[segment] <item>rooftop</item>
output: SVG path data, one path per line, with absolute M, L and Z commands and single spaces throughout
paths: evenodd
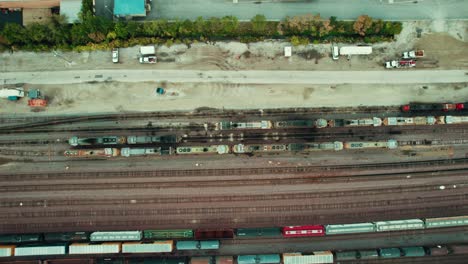
M 114 0 L 114 15 L 119 16 L 145 16 L 146 14 L 145 4 L 145 0 Z
M 64 15 L 66 16 L 69 23 L 73 23 L 77 21 L 79 19 L 78 16 L 81 10 L 82 5 L 82 1 L 80 0 L 61 0 L 60 7 L 60 15 Z

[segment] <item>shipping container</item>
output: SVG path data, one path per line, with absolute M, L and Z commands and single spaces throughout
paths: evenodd
M 281 229 L 279 228 L 240 228 L 236 230 L 236 236 L 239 237 L 270 237 L 281 236 Z
M 62 255 L 66 254 L 67 247 L 64 243 L 63 245 L 51 245 L 47 246 L 43 245 L 33 246 L 20 246 L 15 248 L 15 256 L 31 256 L 52 255 Z
M 448 255 L 449 253 L 449 251 L 447 247 L 445 246 L 434 246 L 436 247 L 432 247 L 428 248 L 428 253 L 432 256 L 441 256 Z
M 53 241 L 51 242 L 57 241 L 61 241 L 65 242 L 72 241 L 88 241 L 90 233 L 88 232 L 66 232 L 64 233 L 46 233 L 44 236 L 45 241 Z
M 347 224 L 333 225 L 329 225 L 325 226 L 327 235 L 339 234 L 360 233 L 371 232 L 375 232 L 375 225 L 372 223 L 358 223 L 354 224 Z
M 122 244 L 122 253 L 155 253 L 172 252 L 173 250 L 173 241 L 155 241 L 151 243 L 135 242 L 127 242 Z
M 186 264 L 187 262 L 185 257 L 167 258 L 159 258 L 153 257 L 151 258 L 131 258 L 127 260 L 126 264 Z
M 14 235 L 16 234 L 11 234 L 9 235 L 0 235 L 0 243 L 27 243 L 38 242 L 42 241 L 42 236 L 39 234 L 22 234 Z
M 7 257 L 14 256 L 14 253 L 15 245 L 0 245 L 0 257 Z
M 119 253 L 121 250 L 121 243 L 114 242 L 110 242 L 108 243 L 97 244 L 77 243 L 71 244 L 69 247 L 69 254 L 104 254 Z
M 177 238 L 193 238 L 193 231 L 190 229 L 176 229 L 174 230 L 145 230 L 143 231 L 145 240 L 146 239 L 158 239 Z
M 237 264 L 274 264 L 281 263 L 281 258 L 279 254 L 265 254 L 261 255 L 241 255 L 237 256 Z
M 320 225 L 311 225 L 307 226 L 289 226 L 283 227 L 282 232 L 284 237 L 300 237 L 319 236 L 324 236 L 325 234 L 325 230 L 324 226 Z
M 384 221 L 377 222 L 375 223 L 376 225 L 376 229 L 378 232 L 389 231 L 407 230 L 418 229 L 424 229 L 424 223 L 422 220 L 418 219 L 410 219 L 406 220 Z
M 295 253 L 284 253 L 283 256 L 283 263 L 286 264 L 304 264 L 333 263 L 333 253 L 330 251 L 316 251 L 311 254 Z
M 336 260 L 340 261 L 341 260 L 356 260 L 358 256 L 358 252 L 356 251 L 344 251 L 342 252 L 337 252 L 335 253 L 336 257 Z
M 91 241 L 101 242 L 102 241 L 137 241 L 142 239 L 142 232 L 140 231 L 107 231 L 105 232 L 95 232 L 91 233 L 90 238 Z
M 215 240 L 211 240 L 207 241 L 199 241 L 200 243 L 200 249 L 203 250 L 210 250 L 219 249 L 220 243 L 219 241 Z
M 200 249 L 200 245 L 199 241 L 177 241 L 176 244 L 176 249 L 179 250 L 195 250 Z
M 232 229 L 198 229 L 196 230 L 195 231 L 195 239 L 232 239 L 234 236 L 234 230 Z
M 461 226 L 468 225 L 468 216 L 459 216 L 455 217 L 436 218 L 432 218 L 426 219 L 425 224 L 426 222 L 426 228 L 435 228 L 444 227 Z
M 406 257 L 416 257 L 425 256 L 426 254 L 426 252 L 424 248 L 422 247 L 402 247 L 401 250 L 403 254 L 402 255 Z
M 358 252 L 360 260 L 361 259 L 374 259 L 379 257 L 378 251 L 376 250 L 361 250 Z
M 381 248 L 380 250 L 379 248 L 380 256 L 383 258 L 397 258 L 401 257 L 401 253 L 399 248 Z

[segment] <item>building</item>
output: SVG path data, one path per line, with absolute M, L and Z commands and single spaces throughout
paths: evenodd
M 82 4 L 82 0 L 61 0 L 60 5 L 60 15 L 64 15 L 67 17 L 68 23 L 74 23 L 78 21 L 79 19 L 79 13 L 81 12 Z
M 146 5 L 145 0 L 114 0 L 114 13 L 113 11 L 114 16 L 121 17 L 145 17 L 146 15 Z

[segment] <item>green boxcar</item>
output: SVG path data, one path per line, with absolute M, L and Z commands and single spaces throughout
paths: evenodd
M 240 228 L 236 230 L 236 236 L 241 237 L 268 237 L 281 236 L 281 229 L 279 228 Z
M 237 264 L 276 264 L 281 262 L 281 258 L 279 254 L 265 254 L 261 255 L 239 255 L 237 258 Z
M 380 256 L 383 258 L 397 258 L 401 257 L 401 252 L 399 248 L 384 248 L 380 249 Z
M 393 231 L 407 230 L 418 229 L 424 229 L 425 226 L 423 221 L 419 219 L 409 219 L 405 220 L 385 221 L 380 221 L 375 223 L 376 225 L 376 229 L 378 232 Z
M 358 252 L 360 260 L 361 259 L 374 259 L 379 257 L 377 250 L 361 250 Z
M 358 252 L 356 251 L 345 251 L 341 252 L 337 252 L 335 253 L 336 257 L 336 260 L 356 260 Z
M 193 230 L 189 229 L 176 229 L 174 230 L 144 230 L 144 238 L 147 239 L 158 239 L 177 238 L 193 238 Z
M 88 241 L 90 233 L 88 232 L 67 232 L 63 233 L 46 233 L 44 236 L 45 241 L 61 241 L 65 242 L 72 241 Z
M 43 239 L 42 238 L 40 234 L 20 234 L 18 235 L 0 235 L 0 243 L 24 243 L 35 242 L 39 242 Z
M 199 241 L 200 243 L 200 249 L 202 250 L 219 249 L 220 243 L 219 241 L 215 240 L 211 240 L 209 241 Z
M 179 250 L 195 250 L 199 249 L 200 246 L 199 241 L 177 241 L 176 244 L 176 249 Z
M 425 249 L 422 247 L 402 247 L 401 250 L 403 252 L 403 256 L 408 257 L 416 257 L 425 256 L 426 254 Z
M 355 224 L 348 224 L 332 225 L 328 225 L 324 228 L 326 228 L 326 235 L 341 234 L 359 233 L 370 232 L 375 232 L 375 225 L 372 223 L 357 223 Z
M 456 217 L 435 218 L 426 219 L 425 221 L 426 225 L 426 228 L 437 228 L 444 227 L 461 226 L 468 225 L 468 216 L 458 216 Z
M 185 264 L 186 262 L 186 258 L 184 257 L 179 257 L 175 258 L 145 258 L 133 259 L 131 258 L 127 260 L 127 264 Z

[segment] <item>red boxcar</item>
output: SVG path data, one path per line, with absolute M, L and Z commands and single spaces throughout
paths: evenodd
M 198 229 L 196 230 L 195 231 L 195 236 L 194 234 L 195 239 L 199 240 L 204 239 L 230 239 L 234 238 L 234 230 L 232 229 Z
M 301 237 L 320 236 L 325 236 L 325 230 L 324 226 L 320 225 L 309 225 L 307 226 L 289 226 L 283 227 L 282 231 L 284 237 Z

